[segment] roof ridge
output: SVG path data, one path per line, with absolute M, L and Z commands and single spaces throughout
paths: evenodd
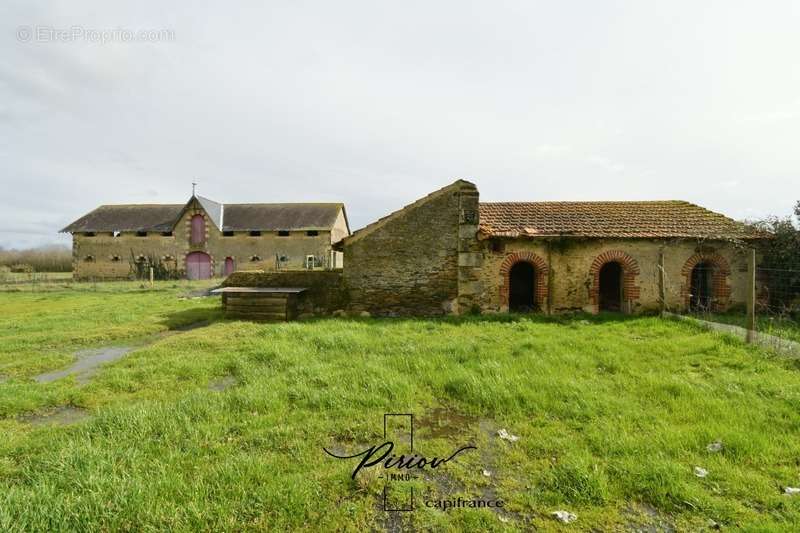
M 384 216 L 352 233 L 348 236 L 340 241 L 340 243 L 351 243 L 371 233 L 384 225 L 390 221 L 396 219 L 401 214 L 410 209 L 418 206 L 456 187 L 460 187 L 464 185 L 475 187 L 473 183 L 463 179 L 457 179 L 457 180 L 418 199 Z

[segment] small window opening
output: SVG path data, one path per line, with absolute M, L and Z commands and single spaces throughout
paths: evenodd
M 320 235 L 318 234 L 320 233 L 316 230 L 308 230 L 310 231 L 306 231 L 306 236 L 313 237 Z
M 287 230 L 282 230 L 278 231 L 278 236 L 281 237 L 286 237 L 290 236 L 290 232 Z
M 250 231 L 249 234 L 252 238 L 253 237 L 261 236 L 261 231 L 257 231 L 253 230 L 255 231 Z
M 252 262 L 256 262 L 261 261 L 261 257 L 256 255 L 252 256 L 250 258 L 251 263 Z
M 137 237 L 145 237 L 149 234 L 145 231 L 137 231 L 136 234 Z
M 232 237 L 234 236 L 234 232 L 232 231 L 223 231 L 223 233 L 222 233 L 224 237 Z
M 86 237 L 93 237 L 97 234 L 94 232 L 85 232 L 84 235 Z
M 171 231 L 166 231 L 161 233 L 162 236 L 169 237 L 173 236 L 173 232 Z
M 121 261 L 121 257 L 119 255 L 115 255 L 111 257 L 111 262 L 119 262 Z
M 496 239 L 490 241 L 489 247 L 491 252 L 496 253 L 503 253 L 505 250 L 505 244 L 503 241 Z

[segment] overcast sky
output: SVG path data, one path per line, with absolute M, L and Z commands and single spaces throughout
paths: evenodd
M 687 199 L 739 219 L 788 213 L 800 195 L 800 3 L 796 1 L 498 1 L 288 1 L 217 2 L 214 7 L 161 1 L 111 2 L 4 0 L 0 7 L 0 171 L 3 205 L 0 214 L 0 246 L 24 246 L 63 241 L 57 230 L 102 203 L 183 203 L 196 179 L 201 194 L 223 202 L 345 201 L 353 230 L 460 177 L 476 182 L 484 201 Z M 172 35 L 123 37 L 93 33 L 114 30 L 167 30 Z M 47 28 L 69 31 L 74 37 L 57 36 Z

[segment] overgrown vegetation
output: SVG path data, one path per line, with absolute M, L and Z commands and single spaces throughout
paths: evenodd
M 12 378 L 0 385 L 0 434 L 0 530 L 255 530 L 358 531 L 396 527 L 443 531 L 476 530 L 561 529 L 548 513 L 563 508 L 579 515 L 574 530 L 643 530 L 658 524 L 686 531 L 705 529 L 712 520 L 724 528 L 783 531 L 800 528 L 800 496 L 783 496 L 783 486 L 800 486 L 800 377 L 798 366 L 738 342 L 685 324 L 656 318 L 499 316 L 433 320 L 337 319 L 278 324 L 221 321 L 160 340 L 107 367 L 82 387 L 70 377 L 46 385 L 33 382 L 32 375 L 66 365 L 75 348 L 124 342 L 200 319 L 217 320 L 217 299 L 180 299 L 186 291 L 163 282 L 151 293 L 130 282 L 103 286 L 106 291 L 0 294 L 1 370 Z M 382 437 L 382 416 L 388 412 L 411 412 L 418 423 L 414 450 L 432 456 L 470 442 L 478 447 L 433 477 L 415 481 L 419 495 L 503 498 L 507 511 L 419 509 L 391 517 L 380 509 L 382 480 L 366 476 L 350 480 L 351 464 L 326 457 L 323 445 L 353 452 Z M 90 418 L 69 426 L 33 425 L 26 413 L 47 412 L 57 406 L 84 408 Z M 500 428 L 520 437 L 513 443 L 496 438 Z M 705 479 L 693 475 L 695 465 L 709 471 Z M 720 441 L 721 451 L 707 451 L 709 443 Z M 213 385 L 224 380 L 232 386 L 224 391 Z
M 4 249 L 0 246 L 0 268 L 4 267 L 9 271 L 15 273 L 44 272 L 71 272 L 72 253 L 70 248 L 60 245 L 49 245 L 26 250 Z
M 151 268 L 153 270 L 153 280 L 176 280 L 180 279 L 184 276 L 185 272 L 178 270 L 175 258 L 163 258 L 153 255 L 136 255 L 132 249 L 130 255 L 130 275 L 132 279 L 139 280 L 149 280 Z
M 752 223 L 756 227 L 771 234 L 772 238 L 764 241 L 760 250 L 763 256 L 760 266 L 762 281 L 767 288 L 767 292 L 763 296 L 768 308 L 763 311 L 770 311 L 780 314 L 791 314 L 795 320 L 800 320 L 800 229 L 792 217 L 770 217 L 764 220 Z M 794 216 L 800 222 L 800 201 L 794 208 Z

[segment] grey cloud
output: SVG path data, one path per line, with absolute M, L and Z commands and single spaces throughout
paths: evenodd
M 406 2 L 393 4 L 357 2 L 267 2 L 244 6 L 177 5 L 150 0 L 124 6 L 92 0 L 81 9 L 59 2 L 5 2 L 0 9 L 0 189 L 15 208 L 0 211 L 0 246 L 58 242 L 57 229 L 101 203 L 184 202 L 196 178 L 204 195 L 224 201 L 346 201 L 353 226 L 358 227 L 458 177 L 475 180 L 485 200 L 686 199 L 739 218 L 788 213 L 798 196 L 800 122 L 796 118 L 800 82 L 798 5 L 791 0 L 757 4 L 743 1 L 677 2 Z M 37 26 L 175 30 L 175 41 L 124 43 L 20 43 L 14 35 L 20 25 Z

